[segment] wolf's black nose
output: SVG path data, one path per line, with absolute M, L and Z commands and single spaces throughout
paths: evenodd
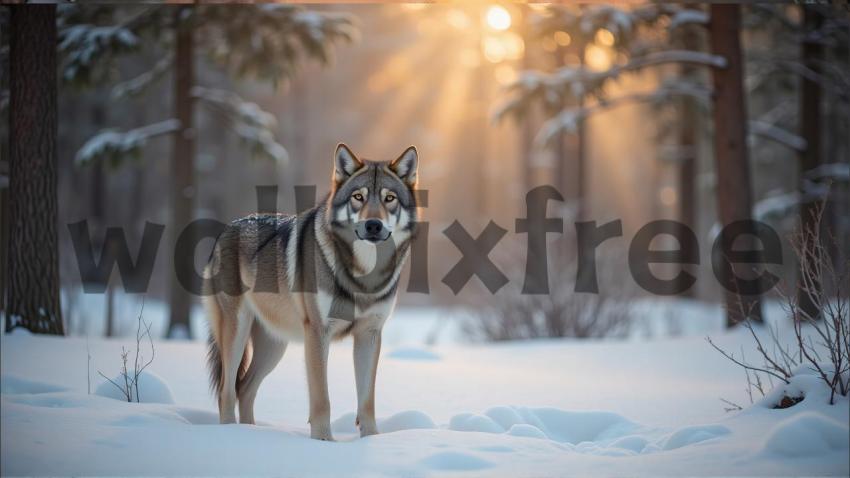
M 366 220 L 365 227 L 366 231 L 369 236 L 374 236 L 380 234 L 383 228 L 382 222 L 378 220 Z

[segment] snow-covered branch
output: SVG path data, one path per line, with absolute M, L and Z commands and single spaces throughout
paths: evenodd
M 137 158 L 148 141 L 155 137 L 170 134 L 179 130 L 181 124 L 176 118 L 163 121 L 124 132 L 113 130 L 106 130 L 99 133 L 87 141 L 76 154 L 75 161 L 78 165 L 87 165 L 95 161 L 108 161 L 114 166 L 129 158 Z
M 250 150 L 254 156 L 284 162 L 288 161 L 288 154 L 285 148 L 274 139 L 274 131 L 277 126 L 277 122 L 273 115 L 265 111 L 255 103 L 246 101 L 234 93 L 228 91 L 197 86 L 192 89 L 192 95 L 226 119 L 231 129 Z
M 802 194 L 797 191 L 792 192 L 773 194 L 756 202 L 753 207 L 753 216 L 755 220 L 764 221 L 786 217 L 795 212 L 802 201 Z
M 806 179 L 814 181 L 827 181 L 850 182 L 850 164 L 837 162 L 835 163 L 831 163 L 823 164 L 815 168 L 808 171 L 805 175 Z
M 705 103 L 709 102 L 711 98 L 711 91 L 703 86 L 681 82 L 676 82 L 663 85 L 654 91 L 628 94 L 608 99 L 601 99 L 594 104 L 589 106 L 566 109 L 544 123 L 535 139 L 535 143 L 541 146 L 547 145 L 558 135 L 565 132 L 576 132 L 579 123 L 595 113 L 611 109 L 626 103 L 632 103 L 651 102 L 656 103 L 666 101 L 674 97 L 691 97 Z
M 164 73 L 168 71 L 173 63 L 173 54 L 168 54 L 157 62 L 151 69 L 133 78 L 115 85 L 112 89 L 111 94 L 113 98 L 118 99 L 129 96 L 134 96 L 139 94 L 150 85 L 162 77 Z
M 755 120 L 748 121 L 750 135 L 762 137 L 776 142 L 793 150 L 799 152 L 805 151 L 808 142 L 800 136 L 788 130 L 767 122 Z
M 543 81 L 555 86 L 577 81 L 586 82 L 597 82 L 601 80 L 616 78 L 622 73 L 636 71 L 647 67 L 675 63 L 724 68 L 727 63 L 724 57 L 699 51 L 683 50 L 669 50 L 667 51 L 654 52 L 641 56 L 635 57 L 623 64 L 614 66 L 604 71 L 594 71 L 586 68 L 569 66 L 561 69 L 550 76 L 544 77 Z
M 500 118 L 506 115 L 519 113 L 532 98 L 542 98 L 545 103 L 558 106 L 569 96 L 579 98 L 595 92 L 598 98 L 606 82 L 617 78 L 624 73 L 637 71 L 644 68 L 670 64 L 690 64 L 721 68 L 726 66 L 726 61 L 723 57 L 702 52 L 686 50 L 669 50 L 636 57 L 625 63 L 603 71 L 594 71 L 582 66 L 566 66 L 550 74 L 533 71 L 522 72 L 517 80 L 506 88 L 511 94 L 508 100 L 497 108 L 495 115 Z M 679 94 L 688 94 L 686 91 Z
M 756 219 L 761 221 L 778 218 L 786 217 L 797 211 L 799 205 L 814 201 L 823 201 L 829 196 L 831 182 L 850 182 L 850 165 L 843 163 L 827 163 L 805 172 L 802 179 L 802 191 L 780 192 L 770 194 L 765 198 L 759 201 L 754 205 L 753 214 Z
M 668 29 L 673 30 L 690 25 L 697 25 L 707 27 L 710 20 L 709 14 L 701 10 L 691 9 L 683 9 L 674 13 L 672 17 Z
M 779 58 L 769 55 L 749 54 L 747 61 L 768 66 L 770 70 L 765 74 L 775 74 L 781 72 L 791 73 L 814 83 L 823 89 L 837 95 L 838 98 L 845 102 L 850 102 L 850 76 L 840 68 L 828 63 L 820 63 L 821 71 L 819 72 L 796 60 Z
M 107 60 L 116 54 L 131 51 L 139 45 L 139 38 L 130 30 L 120 26 L 100 26 L 89 24 L 78 24 L 67 26 L 59 31 L 59 53 L 65 56 L 62 71 L 62 78 L 68 83 L 87 83 L 93 80 L 95 70 L 100 62 Z
M 274 4 L 258 6 L 254 9 L 234 9 L 219 5 L 204 6 L 199 12 L 204 25 L 201 29 L 202 41 L 213 60 L 240 77 L 252 77 L 277 84 L 293 77 L 302 58 L 314 58 L 325 64 L 330 60 L 332 48 L 335 43 L 352 41 L 357 37 L 353 17 L 344 14 L 306 10 L 299 6 Z
M 658 26 L 660 21 L 666 18 L 671 19 L 667 27 L 669 32 L 692 25 L 707 25 L 708 15 L 700 10 L 690 6 L 654 2 L 634 7 L 625 7 L 614 5 L 584 5 L 577 7 L 570 5 L 549 7 L 543 13 L 532 16 L 532 27 L 537 34 L 543 36 L 549 35 L 557 31 L 568 31 L 578 44 L 585 44 L 592 41 L 597 31 L 604 29 L 612 33 L 615 40 L 614 47 L 618 49 L 622 47 L 629 48 L 642 27 L 652 28 Z

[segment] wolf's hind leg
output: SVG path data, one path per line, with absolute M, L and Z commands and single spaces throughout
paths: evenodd
M 224 320 L 221 326 L 220 334 L 221 338 L 221 355 L 222 369 L 221 382 L 219 394 L 220 423 L 236 423 L 235 407 L 237 398 L 236 391 L 236 386 L 251 326 L 254 320 L 253 316 L 240 311 L 238 302 L 233 300 L 222 300 L 222 311 L 231 320 Z
M 245 424 L 255 424 L 253 408 L 257 392 L 261 383 L 280 361 L 287 347 L 287 342 L 279 340 L 268 332 L 260 322 L 260 319 L 255 319 L 251 328 L 251 339 L 252 355 L 250 364 L 244 376 L 239 379 L 237 391 L 239 411 L 239 422 Z

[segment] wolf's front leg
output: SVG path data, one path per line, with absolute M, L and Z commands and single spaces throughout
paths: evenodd
M 381 344 L 381 329 L 366 329 L 366 330 L 354 332 L 354 344 L 353 349 L 356 385 L 358 400 L 357 424 L 360 430 L 361 437 L 378 434 L 375 417 L 375 384 L 377 367 Z
M 311 438 L 329 441 L 333 440 L 330 427 L 330 406 L 327 377 L 327 367 L 330 336 L 323 329 L 323 327 L 308 323 L 305 327 L 305 359 L 307 371 L 310 404 L 309 411 L 309 421 L 311 428 Z

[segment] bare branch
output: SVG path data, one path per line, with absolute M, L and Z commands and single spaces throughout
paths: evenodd
M 725 399 L 721 397 L 720 400 L 724 403 L 728 405 L 730 406 L 723 409 L 727 412 L 744 410 L 742 409 L 744 408 L 735 403 Z
M 132 401 L 129 398 L 128 392 L 123 388 L 111 379 L 109 378 L 100 371 L 98 371 L 99 376 L 100 375 L 110 383 L 112 384 L 117 388 L 127 397 L 128 397 L 128 401 Z
M 710 337 L 706 337 L 706 341 L 716 350 L 728 359 L 734 363 L 746 369 L 767 374 L 775 377 L 783 381 L 784 383 L 789 384 L 790 382 L 785 378 L 772 371 L 766 369 L 753 366 L 740 361 L 734 358 L 732 354 L 728 353 L 719 347 L 712 341 Z

